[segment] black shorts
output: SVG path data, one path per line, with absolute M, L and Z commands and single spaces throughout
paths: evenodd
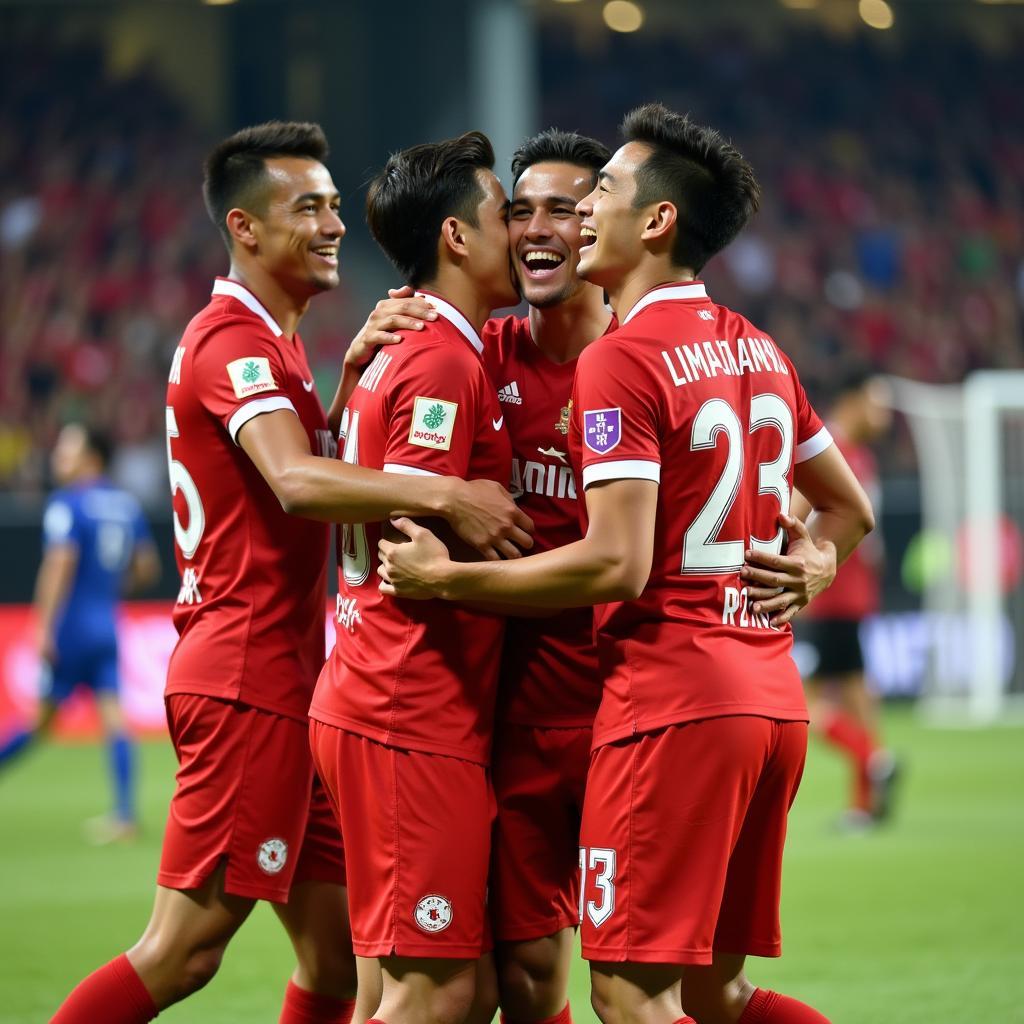
M 809 646 L 818 656 L 811 658 L 806 675 L 809 679 L 830 678 L 863 671 L 864 664 L 859 635 L 859 621 L 850 619 L 809 619 L 796 621 L 795 639 Z

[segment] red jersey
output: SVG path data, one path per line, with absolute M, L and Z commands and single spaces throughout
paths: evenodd
M 879 533 L 875 532 L 867 537 L 840 567 L 832 584 L 809 604 L 800 616 L 810 619 L 834 619 L 858 621 L 877 612 L 881 603 L 881 570 L 882 554 Z M 833 435 L 839 448 L 867 494 L 877 515 L 880 507 L 880 486 L 875 458 L 869 447 L 843 438 L 837 431 L 833 430 Z
M 180 636 L 169 663 L 166 692 L 217 696 L 306 721 L 310 696 L 326 652 L 322 620 L 329 535 L 327 525 L 288 515 L 247 454 L 236 444 L 239 429 L 252 418 L 265 412 L 287 409 L 299 417 L 315 454 L 333 457 L 334 446 L 299 335 L 289 340 L 257 298 L 238 282 L 217 278 L 210 303 L 189 324 L 173 357 L 167 393 L 166 424 L 177 564 L 183 581 L 172 618 Z
M 528 318 L 507 317 L 489 321 L 484 329 L 485 359 L 497 392 L 512 445 L 512 491 L 521 507 L 535 522 L 534 552 L 546 551 L 581 539 L 579 505 L 576 484 L 568 456 L 570 401 L 577 360 L 561 364 L 549 360 L 533 341 Z M 582 727 L 592 725 L 601 694 L 591 608 L 574 608 L 542 619 L 508 617 L 502 658 L 498 713 L 505 722 L 541 727 Z
M 319 677 L 310 714 L 315 719 L 398 748 L 441 754 L 486 764 L 489 756 L 503 619 L 438 600 L 418 601 L 396 599 L 379 594 L 376 570 L 380 523 L 346 526 L 338 532 L 339 590 L 336 622 L 337 644 Z M 437 296 L 426 296 L 441 316 L 418 332 L 403 332 L 403 344 L 383 349 L 365 369 L 345 411 L 342 428 L 345 461 L 385 471 L 418 475 L 447 475 L 508 483 L 512 450 L 502 423 L 503 414 L 481 356 L 483 345 L 475 330 L 458 310 Z
M 791 363 L 768 338 L 742 317 L 708 300 L 703 284 L 696 282 L 653 289 L 638 301 L 617 331 L 594 342 L 579 356 L 570 437 L 572 455 L 581 462 L 583 487 L 599 481 L 629 478 L 659 481 L 652 573 L 641 596 L 635 601 L 609 603 L 596 609 L 596 629 L 605 689 L 595 725 L 595 745 L 689 720 L 741 714 L 785 720 L 807 720 L 801 682 L 791 655 L 791 629 L 770 627 L 767 616 L 753 614 L 739 573 L 747 546 L 780 552 L 785 537 L 776 519 L 789 505 L 793 463 L 814 457 L 831 444 L 831 438 L 809 404 Z

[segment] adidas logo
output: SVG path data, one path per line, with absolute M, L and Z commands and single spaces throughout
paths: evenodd
M 520 395 L 517 382 L 513 381 L 499 389 L 497 393 L 499 402 L 517 405 L 522 405 L 523 401 Z

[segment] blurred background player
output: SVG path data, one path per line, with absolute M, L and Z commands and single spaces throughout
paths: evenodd
M 595 624 L 603 681 L 580 836 L 584 955 L 591 963 L 594 1006 L 602 1020 L 671 1024 L 696 1018 L 699 1024 L 812 1024 L 826 1019 L 806 1004 L 753 986 L 743 973 L 746 954 L 779 956 L 779 897 L 786 818 L 798 785 L 806 749 L 806 708 L 785 625 L 798 606 L 823 586 L 872 524 L 870 505 L 806 398 L 791 363 L 748 321 L 710 301 L 694 274 L 738 233 L 758 205 L 759 189 L 749 164 L 714 132 L 652 103 L 629 114 L 623 125 L 625 143 L 599 173 L 599 186 L 577 206 L 583 222 L 579 275 L 606 289 L 623 326 L 584 349 L 576 373 L 570 443 L 582 466 L 588 524 L 584 540 L 513 563 L 456 565 L 430 532 L 404 519 L 396 524 L 412 543 L 381 542 L 383 592 L 559 607 L 602 603 Z M 745 580 L 764 586 L 800 572 L 807 592 L 750 602 Z M 815 507 L 809 529 L 787 514 L 794 473 Z
M 92 426 L 74 423 L 62 428 L 52 455 L 52 475 L 60 488 L 51 496 L 43 518 L 44 553 L 36 581 L 37 646 L 42 676 L 39 717 L 35 730 L 19 732 L 0 749 L 0 768 L 34 740 L 48 735 L 60 706 L 81 683 L 93 691 L 108 751 L 114 798 L 113 814 L 86 822 L 87 836 L 97 842 L 131 838 L 136 834 L 135 755 L 119 701 L 117 614 L 121 596 L 150 587 L 158 578 L 161 564 L 137 499 L 112 485 L 106 477 L 112 447 L 108 435 Z
M 205 985 L 215 974 L 229 942 L 260 898 L 271 902 L 292 943 L 298 964 L 285 990 L 281 1024 L 346 1023 L 353 1013 L 356 978 L 347 921 L 344 858 L 333 814 L 313 771 L 308 734 L 308 703 L 323 660 L 328 521 L 379 519 L 404 506 L 449 517 L 485 550 L 525 519 L 499 485 L 473 486 L 460 481 L 413 481 L 340 463 L 296 328 L 312 298 L 337 287 L 342 225 L 339 194 L 324 163 L 328 146 L 319 125 L 273 121 L 237 132 L 212 150 L 205 164 L 204 198 L 231 257 L 229 277 L 216 279 L 209 304 L 189 323 L 171 363 L 167 388 L 166 426 L 177 562 L 183 581 L 173 616 L 180 636 L 168 669 L 165 704 L 179 766 L 163 844 L 156 899 L 149 925 L 134 947 L 82 981 L 53 1018 L 62 1024 L 143 1022 Z
M 478 993 L 477 960 L 488 945 L 486 900 L 493 799 L 488 772 L 503 620 L 495 614 L 436 602 L 422 606 L 381 596 L 375 574 L 380 526 L 371 521 L 346 527 L 338 538 L 337 643 L 319 678 L 310 712 L 314 760 L 337 812 L 345 845 L 353 946 L 357 956 L 380 963 L 384 990 L 374 1018 L 389 1024 L 462 1024 Z M 370 231 L 402 275 L 435 308 L 439 317 L 395 346 L 381 350 L 363 373 L 341 420 L 345 463 L 387 470 L 394 478 L 427 484 L 441 474 L 506 483 L 510 476 L 511 450 L 497 396 L 483 362 L 480 332 L 491 311 L 519 301 L 509 259 L 506 195 L 493 171 L 494 155 L 489 140 L 477 131 L 444 142 L 414 146 L 393 155 L 372 182 L 366 200 Z
M 897 764 L 892 754 L 883 747 L 880 736 L 878 698 L 866 680 L 859 630 L 863 620 L 879 611 L 881 602 L 882 540 L 872 534 L 840 568 L 831 587 L 818 596 L 797 619 L 795 637 L 812 648 L 812 662 L 805 682 L 812 731 L 844 755 L 850 767 L 852 783 L 849 807 L 839 821 L 841 827 L 855 830 L 869 827 L 885 819 L 890 812 L 893 787 L 897 777 Z M 876 519 L 880 516 L 881 490 L 871 444 L 886 434 L 891 424 L 891 400 L 888 384 L 865 368 L 853 368 L 835 386 L 826 417 L 827 428 L 874 505 Z M 792 513 L 803 518 L 809 509 L 798 495 Z
M 601 696 L 591 608 L 580 608 L 538 618 L 508 616 L 502 658 L 491 773 L 497 802 L 489 897 L 502 1016 L 508 1022 L 569 1022 L 568 982 L 579 910 L 578 840 L 593 721 Z M 600 289 L 579 279 L 580 220 L 574 207 L 595 186 L 597 173 L 611 155 L 601 142 L 552 128 L 529 139 L 513 155 L 509 237 L 513 264 L 529 314 L 492 320 L 484 327 L 485 360 L 497 391 L 513 452 L 513 492 L 536 525 L 534 553 L 549 550 L 581 538 L 576 488 L 568 458 L 567 438 L 572 387 L 578 356 L 589 343 L 616 325 Z

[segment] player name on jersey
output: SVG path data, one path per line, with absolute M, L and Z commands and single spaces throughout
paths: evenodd
M 727 339 L 711 340 L 675 346 L 671 351 L 662 350 L 661 355 L 676 387 L 716 377 L 720 374 L 734 376 L 755 372 L 772 372 L 789 375 L 785 361 L 781 359 L 771 340 L 764 337 L 738 337 L 731 342 Z
M 510 488 L 513 497 L 518 497 L 524 494 L 533 494 L 572 500 L 578 500 L 572 468 L 568 465 L 546 464 L 538 461 L 526 460 L 517 457 L 513 458 Z

